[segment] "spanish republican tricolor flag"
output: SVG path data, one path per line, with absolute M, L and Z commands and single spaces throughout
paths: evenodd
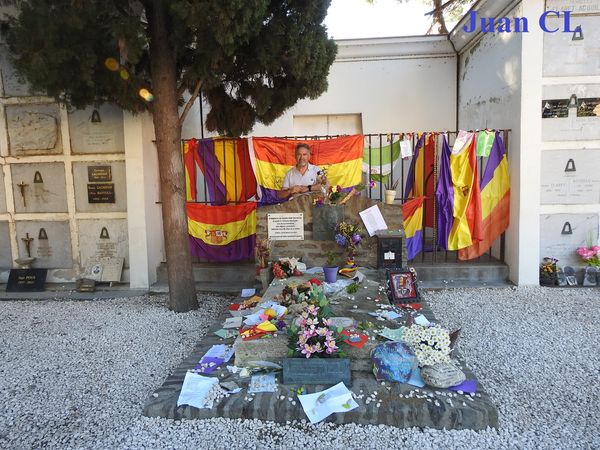
M 192 140 L 183 142 L 183 154 L 186 190 L 186 201 L 195 201 L 197 197 L 196 186 L 196 172 L 197 144 L 196 140 Z
M 295 146 L 299 143 L 307 143 L 311 149 L 311 156 L 310 163 L 327 171 L 328 180 L 332 186 L 338 185 L 344 188 L 349 188 L 360 184 L 362 179 L 363 141 L 363 135 L 353 135 L 326 140 L 293 140 L 273 138 L 249 138 L 251 149 L 250 153 L 252 164 L 261 193 L 260 202 L 264 204 L 281 202 L 277 197 L 277 191 L 282 189 L 283 180 L 287 172 L 296 164 L 295 157 Z
M 425 218 L 427 227 L 433 227 L 434 217 L 433 199 L 434 193 L 434 179 L 435 151 L 435 135 L 428 133 L 422 133 L 415 146 L 414 154 L 408 171 L 404 194 L 407 199 L 425 196 Z
M 491 150 L 481 182 L 481 200 L 483 228 L 482 233 L 482 240 L 459 251 L 459 259 L 464 260 L 472 259 L 480 256 L 488 250 L 496 239 L 508 228 L 510 215 L 510 184 L 506 151 L 498 131 L 496 133 Z
M 481 200 L 477 166 L 475 133 L 460 132 L 456 140 L 450 155 L 450 165 L 453 190 L 453 224 L 448 239 L 448 250 L 459 250 L 473 245 L 482 240 L 483 236 L 482 229 Z
M 421 196 L 408 201 L 402 205 L 403 223 L 405 233 L 406 241 L 407 260 L 412 260 L 416 255 L 422 251 L 423 245 L 423 210 L 425 197 Z
M 218 206 L 191 203 L 187 203 L 189 244 L 192 255 L 201 258 L 216 262 L 228 262 L 253 259 L 256 240 L 256 202 L 249 202 L 236 205 Z

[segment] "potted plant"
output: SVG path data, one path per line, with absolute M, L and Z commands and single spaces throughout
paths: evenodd
M 398 178 L 394 181 L 390 173 L 387 178 L 386 185 L 386 189 L 384 193 L 384 204 L 394 204 L 396 195 L 397 188 L 400 180 L 400 178 Z
M 551 257 L 544 257 L 543 261 L 540 265 L 539 280 L 541 286 L 555 286 L 557 283 L 557 265 L 558 259 Z
M 600 246 L 593 244 L 592 236 L 589 232 L 586 246 L 577 248 L 577 253 L 587 265 L 584 276 L 584 286 L 598 286 L 598 277 L 600 273 Z
M 337 279 L 337 275 L 339 267 L 335 262 L 337 259 L 337 255 L 332 251 L 327 251 L 325 254 L 327 259 L 327 263 L 323 268 L 324 273 L 325 281 L 329 283 L 334 283 Z

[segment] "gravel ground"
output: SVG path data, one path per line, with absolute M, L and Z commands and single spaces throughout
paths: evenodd
M 600 290 L 588 289 L 519 288 L 521 289 L 453 290 L 425 294 L 439 319 L 450 327 L 462 326 L 460 349 L 496 403 L 500 413 L 500 429 L 480 432 L 424 430 L 352 425 L 341 426 L 293 424 L 285 427 L 266 422 L 219 419 L 200 421 L 176 421 L 141 417 L 141 409 L 146 398 L 192 349 L 196 341 L 208 330 L 211 315 L 225 307 L 227 299 L 204 295 L 199 297 L 204 310 L 180 315 L 167 311 L 164 296 L 88 301 L 34 301 L 0 302 L 0 448 L 111 448 L 270 448 L 419 448 L 423 449 L 478 448 L 529 448 L 533 449 L 600 448 L 598 425 L 600 417 L 597 389 L 600 378 L 600 358 L 598 333 Z

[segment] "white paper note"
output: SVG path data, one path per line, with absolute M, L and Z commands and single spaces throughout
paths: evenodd
M 348 390 L 344 383 L 341 382 L 336 385 L 323 391 L 312 394 L 300 395 L 298 398 L 303 408 L 311 423 L 315 423 L 319 422 L 335 412 L 348 412 L 360 406 L 354 400 L 352 396 L 352 392 Z
M 413 155 L 412 148 L 412 143 L 410 139 L 405 139 L 400 142 L 401 155 L 402 159 L 411 157 Z
M 373 205 L 373 206 L 364 210 L 359 213 L 361 217 L 367 231 L 371 238 L 378 230 L 387 230 L 388 228 L 382 215 L 377 205 Z
M 188 405 L 198 408 L 212 408 L 213 404 L 213 401 L 206 402 L 206 399 L 210 391 L 218 382 L 218 378 L 207 377 L 189 372 L 187 372 L 182 386 L 182 389 L 178 398 L 177 406 Z

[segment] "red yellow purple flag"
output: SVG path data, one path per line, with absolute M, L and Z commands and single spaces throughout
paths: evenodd
M 450 164 L 453 188 L 453 212 L 454 222 L 448 238 L 448 250 L 458 250 L 468 247 L 481 240 L 483 235 L 482 229 L 481 201 L 478 177 L 476 154 L 475 134 L 460 132 L 450 155 Z
M 406 202 L 402 205 L 403 223 L 406 239 L 406 244 L 407 260 L 412 260 L 416 255 L 422 251 L 423 245 L 423 209 L 425 197 L 421 196 L 410 200 Z
M 248 202 L 235 205 L 215 206 L 193 203 L 187 203 L 189 244 L 192 255 L 215 262 L 228 262 L 246 260 L 253 258 L 256 240 L 256 202 Z
M 472 259 L 481 256 L 491 247 L 493 243 L 508 227 L 510 220 L 510 185 L 507 156 L 503 143 L 498 132 L 496 132 L 490 153 L 481 182 L 482 235 L 482 240 L 474 243 L 470 246 L 459 251 L 459 259 L 464 260 Z
M 282 202 L 277 197 L 277 191 L 282 189 L 282 185 L 285 175 L 296 163 L 294 153 L 296 144 L 303 142 L 308 144 L 311 149 L 310 163 L 326 170 L 329 182 L 333 185 L 338 185 L 344 188 L 349 188 L 360 184 L 362 179 L 363 143 L 364 139 L 363 135 L 352 135 L 333 139 L 319 140 L 294 140 L 275 138 L 250 138 L 251 158 L 257 181 L 261 191 L 261 203 L 265 204 Z

